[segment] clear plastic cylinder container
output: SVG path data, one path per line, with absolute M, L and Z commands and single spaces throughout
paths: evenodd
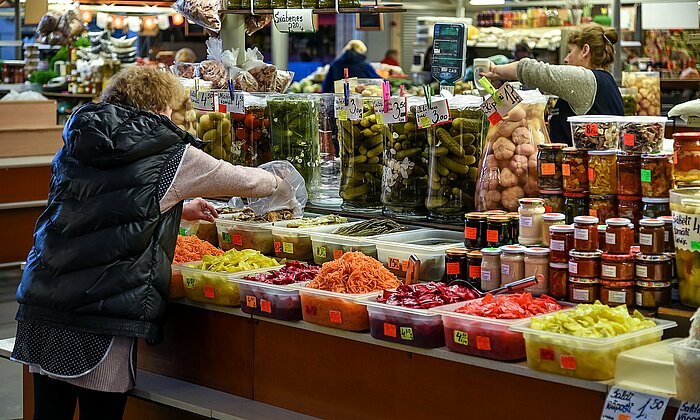
M 342 200 L 339 194 L 340 182 L 340 169 L 341 165 L 339 152 L 337 132 L 335 117 L 335 95 L 331 94 L 321 94 L 319 105 L 319 131 L 320 153 L 320 178 L 317 192 L 311 200 L 314 205 L 325 207 L 337 207 L 342 204 Z
M 244 166 L 258 166 L 272 160 L 272 148 L 270 134 L 270 122 L 267 104 L 267 94 L 245 94 L 244 99 L 244 106 L 245 112 L 241 114 L 231 113 L 232 133 L 231 163 Z

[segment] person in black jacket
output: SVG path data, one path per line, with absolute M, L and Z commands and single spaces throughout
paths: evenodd
M 18 290 L 17 335 L 11 359 L 27 365 L 34 378 L 34 419 L 72 419 L 78 402 L 81 419 L 118 419 L 123 416 L 127 392 L 135 385 L 136 337 L 155 344 L 160 338 L 180 218 L 213 220 L 215 209 L 202 199 L 195 199 L 183 208 L 183 200 L 201 195 L 263 197 L 274 194 L 283 197 L 291 196 L 291 187 L 288 182 L 264 170 L 234 166 L 211 157 L 197 148 L 203 144 L 170 121 L 172 108 L 181 106 L 187 95 L 174 75 L 149 67 L 130 67 L 114 76 L 101 96 L 102 102 L 88 104 L 73 112 L 63 131 L 64 145 L 53 160 L 48 205 L 36 223 L 34 240 Z
M 348 68 L 348 77 L 369 78 L 381 78 L 370 64 L 366 62 L 366 58 L 367 47 L 362 41 L 356 40 L 351 40 L 345 47 L 341 56 L 332 62 L 322 85 L 322 89 L 324 93 L 334 93 L 334 82 L 344 78 L 344 69 Z

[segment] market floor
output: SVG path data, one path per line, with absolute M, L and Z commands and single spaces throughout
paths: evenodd
M 3 359 L 0 359 L 0 400 L 0 420 L 5 420 L 20 419 L 22 416 L 22 370 L 20 365 Z M 16 289 L 19 282 L 20 273 L 19 270 L 0 270 L 0 339 L 11 337 L 15 335 L 16 324 L 14 319 L 17 308 L 17 304 L 15 298 Z

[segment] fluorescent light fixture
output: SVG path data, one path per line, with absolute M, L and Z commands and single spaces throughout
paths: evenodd
M 470 4 L 473 5 L 500 5 L 505 4 L 505 0 L 470 0 Z

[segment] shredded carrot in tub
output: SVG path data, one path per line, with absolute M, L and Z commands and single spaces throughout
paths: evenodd
M 173 264 L 197 261 L 201 260 L 203 256 L 208 255 L 218 256 L 223 254 L 223 251 L 217 248 L 206 241 L 200 239 L 196 236 L 182 236 L 178 235 Z
M 306 287 L 341 293 L 360 294 L 397 288 L 401 283 L 396 276 L 389 271 L 378 261 L 360 252 L 347 252 L 339 259 L 324 263 L 315 279 L 309 283 Z

